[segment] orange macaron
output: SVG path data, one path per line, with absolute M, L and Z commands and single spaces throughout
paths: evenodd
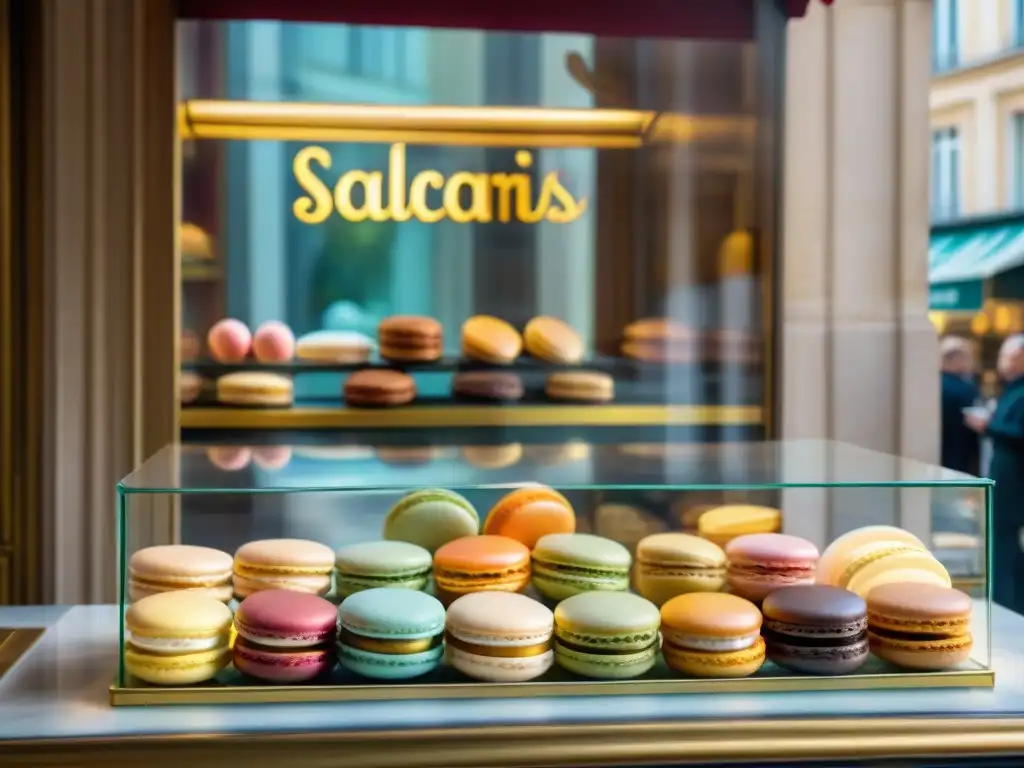
M 531 576 L 530 561 L 530 550 L 521 542 L 503 536 L 481 535 L 456 539 L 440 547 L 434 554 L 433 567 L 436 595 L 446 606 L 462 595 L 485 591 L 523 592 L 529 584 Z
M 554 533 L 574 533 L 576 528 L 575 512 L 571 504 L 563 495 L 551 488 L 543 486 L 516 489 L 498 501 L 486 517 L 482 533 L 512 538 L 532 549 L 541 537 Z

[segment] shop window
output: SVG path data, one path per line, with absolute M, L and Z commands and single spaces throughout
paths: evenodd
M 935 0 L 933 6 L 932 57 L 933 70 L 941 71 L 953 68 L 959 65 L 958 0 Z
M 953 126 L 932 131 L 931 180 L 931 219 L 936 220 L 950 219 L 960 215 L 961 211 L 960 189 L 961 175 L 961 143 L 958 129 Z
M 1011 117 L 1009 143 L 1010 149 L 1009 178 L 1010 196 L 1010 204 L 1015 209 L 1024 209 L 1024 113 L 1016 113 Z
M 1011 0 L 1012 28 L 1012 37 L 1010 43 L 1011 47 L 1019 47 L 1024 46 L 1024 0 Z

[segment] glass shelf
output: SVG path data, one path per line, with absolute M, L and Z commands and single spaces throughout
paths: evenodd
M 459 489 L 508 487 L 540 482 L 563 489 L 702 490 L 845 487 L 985 487 L 992 482 L 947 469 L 838 442 L 809 440 L 757 443 L 694 444 L 690 443 L 635 443 L 595 444 L 576 442 L 561 446 L 526 446 L 507 467 L 491 468 L 473 459 L 473 446 L 426 447 L 400 455 L 400 449 L 372 446 L 264 447 L 172 445 L 161 450 L 118 484 L 121 493 L 304 493 L 350 491 L 388 491 L 428 485 Z M 251 464 L 255 471 L 241 472 Z

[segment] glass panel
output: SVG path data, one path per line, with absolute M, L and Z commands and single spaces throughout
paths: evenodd
M 417 405 L 450 404 L 453 372 L 460 370 L 460 326 L 471 315 L 497 315 L 521 331 L 534 316 L 560 317 L 579 333 L 585 363 L 614 377 L 616 403 L 674 403 L 755 408 L 731 438 L 759 438 L 764 419 L 767 262 L 775 224 L 770 173 L 770 91 L 758 69 L 759 45 L 748 41 L 668 40 L 268 22 L 181 22 L 183 112 L 184 151 L 182 211 L 184 396 L 191 405 L 218 404 L 215 381 L 230 370 L 257 368 L 251 359 L 233 367 L 214 362 L 204 339 L 218 319 L 236 317 L 252 330 L 267 320 L 282 320 L 299 336 L 319 330 L 352 331 L 375 337 L 380 320 L 392 315 L 430 315 L 444 324 L 444 357 L 437 366 L 416 369 Z M 340 406 L 347 367 L 299 364 L 276 368 L 293 376 L 296 404 Z M 670 340 L 664 327 L 624 348 L 628 325 L 646 317 L 669 319 L 683 328 Z M 545 370 L 521 370 L 526 402 L 546 403 Z M 643 359 L 623 367 L 614 362 L 629 356 Z M 715 413 L 704 421 L 726 423 Z

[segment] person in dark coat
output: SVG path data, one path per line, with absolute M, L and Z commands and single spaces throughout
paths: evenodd
M 980 440 L 978 434 L 964 422 L 964 409 L 975 406 L 980 394 L 977 386 L 971 378 L 974 372 L 974 354 L 969 342 L 959 337 L 946 337 L 941 344 L 941 462 L 944 467 L 970 474 L 979 474 Z
M 1024 335 L 1016 335 L 1006 340 L 1001 348 L 998 361 L 998 372 L 1004 384 L 997 406 L 990 418 L 973 412 L 967 414 L 964 419 L 968 426 L 992 440 L 992 456 L 989 474 L 994 481 L 992 527 L 989 535 L 993 538 L 993 560 L 989 573 L 993 583 L 994 600 L 1018 613 L 1024 608 L 1024 552 L 1021 547 L 1024 522 Z

